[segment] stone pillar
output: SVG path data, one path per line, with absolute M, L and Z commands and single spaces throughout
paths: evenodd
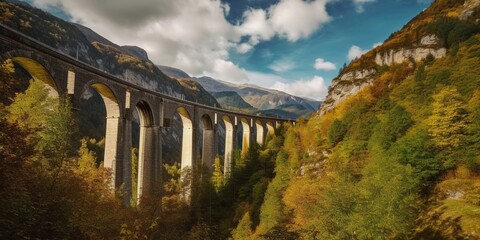
M 124 204 L 128 206 L 132 204 L 132 153 L 132 114 L 130 106 L 130 92 L 127 90 L 126 95 L 125 112 L 123 117 L 119 125 L 119 130 L 120 128 L 117 144 L 118 149 L 117 154 L 119 160 L 122 164 L 121 174 L 119 173 L 119 178 L 123 180 L 123 190 L 125 191 L 125 195 L 123 196 Z M 119 188 L 122 183 L 118 185 Z
M 236 140 L 237 132 L 237 126 L 230 122 L 225 121 L 225 129 L 226 133 L 225 140 L 225 146 L 224 167 L 224 175 L 227 179 L 230 175 L 233 163 L 233 152 Z
M 122 143 L 123 143 L 121 138 L 119 138 L 120 131 L 120 118 L 116 117 L 107 117 L 106 120 L 105 145 L 104 156 L 104 167 L 112 170 L 112 189 L 114 190 L 122 185 L 123 179 L 119 176 L 122 176 L 121 168 L 122 162 L 118 157 L 118 151 L 122 151 L 123 146 Z
M 75 80 L 75 73 L 73 69 L 68 69 L 67 78 L 67 93 L 68 95 L 72 95 L 74 94 Z
M 260 146 L 264 144 L 265 135 L 264 132 L 264 128 L 261 122 L 260 121 L 256 121 L 258 122 L 255 122 L 256 132 L 256 141 Z
M 214 141 L 215 132 L 214 129 L 208 129 L 204 128 L 203 133 L 203 143 L 202 150 L 203 148 L 202 157 L 203 165 L 207 167 L 210 171 L 212 170 L 212 166 L 215 155 L 215 149 L 214 151 L 215 146 Z
M 192 122 L 190 119 L 183 119 L 185 117 L 182 117 L 183 126 L 181 165 L 181 185 L 182 191 L 181 195 L 183 200 L 189 205 L 191 201 L 192 190 L 193 168 L 194 161 L 193 156 L 194 158 L 194 141 L 193 143 L 194 135 L 194 130 Z
M 242 154 L 246 154 L 250 145 L 251 136 L 251 132 L 252 130 L 249 124 L 246 120 L 242 119 L 242 122 L 241 120 L 243 130 L 242 137 Z
M 162 175 L 163 165 L 162 150 L 163 152 L 162 143 L 163 142 L 162 135 L 162 127 L 153 127 L 154 140 L 155 144 L 154 148 L 155 156 L 153 164 L 152 175 L 153 173 L 153 193 L 156 197 L 160 196 L 160 195 L 162 191 Z
M 155 134 L 154 127 L 144 125 L 140 127 L 140 131 L 139 154 L 138 169 L 137 194 L 137 205 L 140 203 L 140 199 L 144 196 L 152 195 L 153 191 L 152 185 L 153 183 L 153 170 L 155 154 L 154 150 L 154 146 L 156 146 L 155 139 Z

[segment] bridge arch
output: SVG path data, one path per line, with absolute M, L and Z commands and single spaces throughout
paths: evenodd
M 266 139 L 267 139 L 266 141 L 275 135 L 275 129 L 274 125 L 271 121 L 267 121 L 265 125 L 266 125 L 267 134 Z
M 58 97 L 60 92 L 59 85 L 53 77 L 54 73 L 47 62 L 43 58 L 32 52 L 21 50 L 15 50 L 4 53 L 0 57 L 0 63 L 6 63 L 9 61 L 23 68 L 27 72 L 28 72 L 34 81 L 42 81 L 45 85 L 48 90 L 51 97 Z
M 81 89 L 83 90 L 79 93 L 76 101 L 80 102 L 83 95 L 91 89 L 100 95 L 101 99 L 103 100 L 103 104 L 105 108 L 105 146 L 103 160 L 104 167 L 112 170 L 112 174 L 113 172 L 111 187 L 114 188 L 119 186 L 122 181 L 120 178 L 119 169 L 118 170 L 120 164 L 118 158 L 119 151 L 118 147 L 121 114 L 117 96 L 110 87 L 97 80 L 90 80 Z
M 154 117 L 151 105 L 144 100 L 141 100 L 136 103 L 135 108 L 138 112 L 140 123 L 139 143 L 138 160 L 137 192 L 137 204 L 139 204 L 142 196 L 152 193 L 154 175 L 155 143 Z

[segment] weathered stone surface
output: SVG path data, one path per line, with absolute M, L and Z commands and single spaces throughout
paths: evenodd
M 322 115 L 329 110 L 333 108 L 348 97 L 355 94 L 373 82 L 376 73 L 376 69 L 362 69 L 345 73 L 333 80 L 328 95 L 319 110 L 319 115 Z M 394 64 L 400 64 L 411 59 L 418 62 L 424 59 L 431 54 L 435 59 L 444 57 L 448 51 L 444 48 L 438 48 L 440 41 L 436 35 L 431 34 L 421 38 L 419 47 L 413 48 L 390 49 L 390 50 L 377 53 L 375 57 L 375 64 L 383 66 L 390 66 Z
M 438 37 L 436 35 L 432 34 L 431 35 L 423 36 L 425 37 L 421 38 L 420 44 L 423 46 L 435 45 L 439 43 L 440 42 Z
M 459 18 L 461 20 L 466 20 L 474 13 L 474 9 L 478 6 L 480 5 L 480 0 L 466 0 L 464 4 L 464 10 L 460 13 Z
M 339 103 L 346 99 L 346 98 L 355 94 L 361 90 L 372 82 L 376 73 L 376 69 L 364 69 L 360 70 L 348 72 L 341 75 L 337 78 L 333 80 L 332 85 L 330 88 L 329 93 L 327 97 L 323 103 L 320 109 L 320 115 L 333 108 Z
M 404 48 L 393 50 L 395 49 L 389 50 L 391 51 L 381 53 L 377 53 L 375 59 L 376 64 L 381 65 L 385 65 L 390 66 L 394 64 L 399 64 L 404 62 L 412 58 L 416 61 L 420 61 L 426 58 L 430 53 L 435 59 L 445 57 L 447 50 L 444 48 L 437 48 L 439 49 L 424 47 L 420 47 L 418 48 L 410 49 Z

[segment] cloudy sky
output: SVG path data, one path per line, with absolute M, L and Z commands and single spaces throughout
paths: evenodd
M 192 76 L 207 76 L 226 81 L 237 83 L 251 83 L 265 87 L 277 89 L 296 95 L 321 100 L 326 96 L 327 89 L 343 64 L 348 62 L 374 46 L 381 43 L 393 32 L 398 30 L 413 17 L 429 6 L 432 0 L 26 0 L 32 4 L 67 20 L 83 24 L 112 41 L 120 45 L 135 45 L 144 48 L 153 62 L 182 69 Z

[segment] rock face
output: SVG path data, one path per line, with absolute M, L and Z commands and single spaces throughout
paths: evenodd
M 345 72 L 333 80 L 327 96 L 319 110 L 318 114 L 322 115 L 329 110 L 333 108 L 348 97 L 355 94 L 374 81 L 377 71 L 373 68 L 369 69 L 363 69 Z M 432 34 L 424 36 L 419 40 L 420 44 L 409 48 L 405 47 L 397 49 L 392 49 L 380 51 L 375 54 L 375 64 L 381 66 L 390 66 L 394 64 L 400 64 L 407 61 L 413 60 L 418 62 L 426 58 L 430 55 L 434 58 L 441 58 L 445 56 L 448 51 L 444 48 L 437 47 L 440 45 L 440 41 L 438 37 Z
M 373 81 L 376 74 L 376 69 L 367 69 L 365 70 L 360 70 L 348 72 L 341 75 L 333 80 L 327 96 L 325 100 L 322 104 L 319 110 L 319 114 L 322 115 L 327 111 L 335 107 L 339 103 L 346 99 L 346 98 L 355 94 Z
M 464 10 L 460 13 L 459 18 L 461 20 L 466 20 L 471 16 L 472 16 L 474 12 L 476 7 L 480 5 L 480 0 L 466 0 L 464 4 Z
M 399 64 L 404 62 L 411 58 L 418 62 L 426 58 L 430 53 L 435 59 L 440 58 L 445 56 L 447 52 L 445 48 L 435 48 L 439 43 L 440 41 L 437 36 L 433 35 L 428 35 L 420 39 L 420 46 L 415 48 L 410 48 L 391 49 L 387 52 L 377 53 L 375 59 L 376 64 L 381 65 L 386 65 L 390 66 L 394 64 Z

